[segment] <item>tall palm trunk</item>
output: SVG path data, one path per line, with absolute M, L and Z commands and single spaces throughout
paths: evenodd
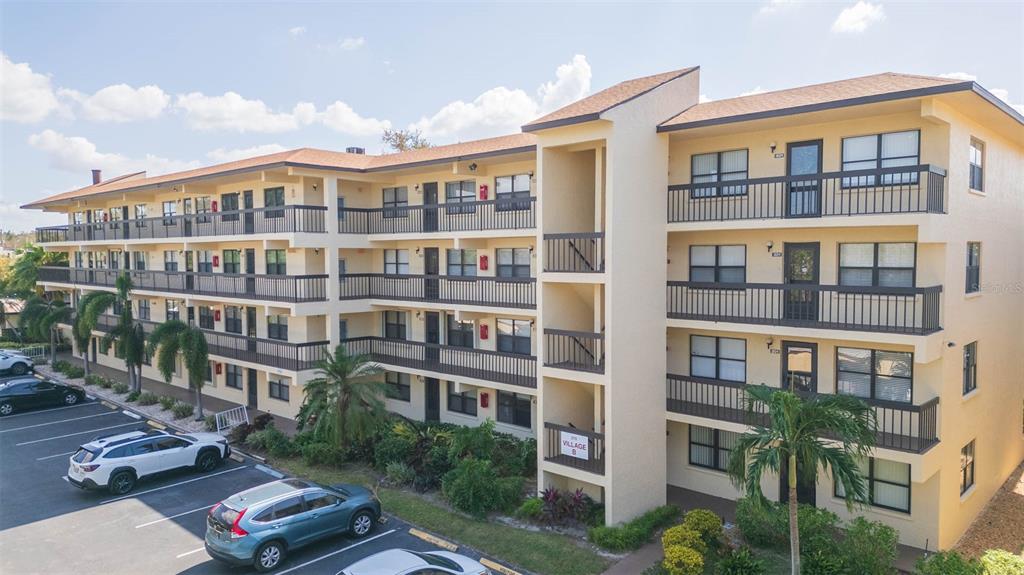
M 203 411 L 202 396 L 202 390 L 200 386 L 196 386 L 194 387 L 196 398 L 196 412 L 195 421 L 202 421 L 204 418 Z
M 792 575 L 800 575 L 800 547 L 798 525 L 797 477 L 797 460 L 795 455 L 789 455 L 788 462 L 788 482 L 789 496 L 788 500 L 789 518 L 789 523 L 791 547 L 791 571 Z
M 56 343 L 57 339 L 56 337 L 57 331 L 57 327 L 52 327 L 50 330 L 50 365 L 52 366 L 56 361 Z M 38 334 L 38 330 L 36 330 L 36 334 Z

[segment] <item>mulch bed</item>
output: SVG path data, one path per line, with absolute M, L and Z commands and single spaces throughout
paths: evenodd
M 1002 549 L 1018 554 L 1024 552 L 1024 462 L 1014 471 L 963 536 L 955 547 L 960 552 L 973 557 L 980 557 L 987 549 Z

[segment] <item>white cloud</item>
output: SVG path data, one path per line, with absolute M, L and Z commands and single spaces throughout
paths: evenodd
M 861 0 L 854 5 L 843 9 L 833 23 L 831 30 L 835 33 L 847 33 L 858 34 L 863 32 L 872 24 L 883 21 L 885 17 L 884 7 L 879 4 L 874 4 Z
M 67 224 L 67 215 L 37 210 L 21 210 L 17 203 L 0 202 L 0 222 L 4 222 L 2 228 L 16 232 L 29 231 L 39 227 Z M 26 203 L 58 193 L 50 190 L 42 190 L 23 202 Z
M 33 72 L 28 63 L 14 63 L 4 53 L 0 51 L 0 120 L 30 123 L 42 120 L 52 113 L 58 111 L 61 107 L 48 76 Z
M 85 118 L 100 122 L 126 122 L 150 119 L 160 116 L 170 102 L 170 97 L 157 86 L 149 85 L 135 89 L 124 83 L 106 87 L 89 96 L 74 90 L 62 89 L 57 92 L 59 96 L 76 102 L 81 108 Z
M 538 88 L 538 96 L 540 100 L 540 113 L 544 114 L 560 108 L 581 98 L 589 93 L 592 74 L 591 68 L 584 55 L 576 54 L 570 62 L 559 66 L 556 70 L 556 79 L 550 82 L 546 82 Z
M 749 91 L 741 93 L 739 96 L 741 97 L 755 95 L 767 92 L 759 85 L 753 89 Z
M 699 103 L 705 103 L 713 101 L 713 99 L 704 94 L 700 94 L 699 97 Z
M 186 113 L 187 122 L 194 129 L 203 131 L 220 130 L 231 130 L 242 132 L 276 133 L 294 130 L 313 122 L 316 113 L 315 106 L 310 103 L 298 103 L 289 114 L 273 112 L 262 100 L 247 100 L 237 93 L 228 91 L 222 96 L 207 96 L 199 92 L 195 92 L 177 96 L 175 106 Z
M 971 74 L 963 72 L 954 72 L 941 74 L 938 76 L 942 78 L 961 80 L 964 81 L 976 81 L 977 77 Z
M 349 37 L 343 39 L 339 44 L 339 48 L 347 51 L 356 50 L 364 46 L 366 42 L 364 37 L 359 37 L 355 38 Z
M 797 3 L 798 0 L 769 0 L 763 4 L 759 10 L 759 14 L 773 14 L 793 6 Z
M 54 168 L 80 174 L 87 174 L 90 169 L 102 169 L 110 176 L 145 170 L 149 176 L 194 168 L 200 165 L 196 162 L 186 162 L 164 158 L 148 154 L 142 158 L 131 158 L 120 154 L 99 152 L 95 144 L 83 137 L 67 136 L 53 130 L 48 129 L 28 137 L 29 144 L 47 155 L 49 165 Z
M 306 31 L 306 28 L 302 26 L 297 26 L 289 29 L 288 31 L 291 36 L 296 37 L 303 35 Z
M 206 157 L 210 160 L 216 163 L 223 163 L 286 151 L 289 148 L 276 144 L 266 144 L 246 148 L 232 149 L 218 148 L 207 153 Z
M 391 127 L 391 123 L 386 120 L 379 120 L 375 118 L 365 118 L 356 113 L 350 106 L 341 101 L 337 101 L 327 107 L 320 116 L 321 121 L 327 126 L 337 131 L 357 136 L 379 135 L 386 129 Z

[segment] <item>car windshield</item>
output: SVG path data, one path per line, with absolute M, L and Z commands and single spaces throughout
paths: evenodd
M 435 555 L 413 551 L 408 551 L 432 566 L 441 567 L 457 572 L 462 572 L 463 570 L 457 563 L 446 558 Z
M 99 453 L 98 451 L 94 451 L 87 449 L 84 447 L 80 447 L 78 451 L 73 455 L 72 460 L 78 463 L 88 463 L 98 457 Z

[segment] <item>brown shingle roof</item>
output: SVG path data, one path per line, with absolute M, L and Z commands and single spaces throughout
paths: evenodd
M 596 120 L 600 114 L 672 80 L 698 69 L 698 67 L 691 67 L 622 82 L 566 106 L 524 125 L 522 129 L 528 132 L 564 125 Z
M 661 124 L 657 130 L 666 131 L 698 127 L 704 125 L 750 120 L 770 116 L 803 113 L 823 108 L 856 105 L 885 100 L 923 96 L 932 93 L 970 89 L 974 83 L 943 78 L 893 73 L 889 72 L 879 74 L 795 88 L 702 103 L 688 109 Z
M 354 154 L 309 148 L 302 148 L 190 170 L 144 178 L 143 173 L 129 174 L 109 179 L 97 184 L 50 196 L 22 206 L 24 208 L 38 208 L 47 204 L 115 191 L 128 191 L 244 171 L 283 166 L 300 166 L 360 172 L 380 171 L 440 162 L 530 151 L 535 148 L 536 138 L 530 134 L 516 134 L 505 136 L 382 155 Z

